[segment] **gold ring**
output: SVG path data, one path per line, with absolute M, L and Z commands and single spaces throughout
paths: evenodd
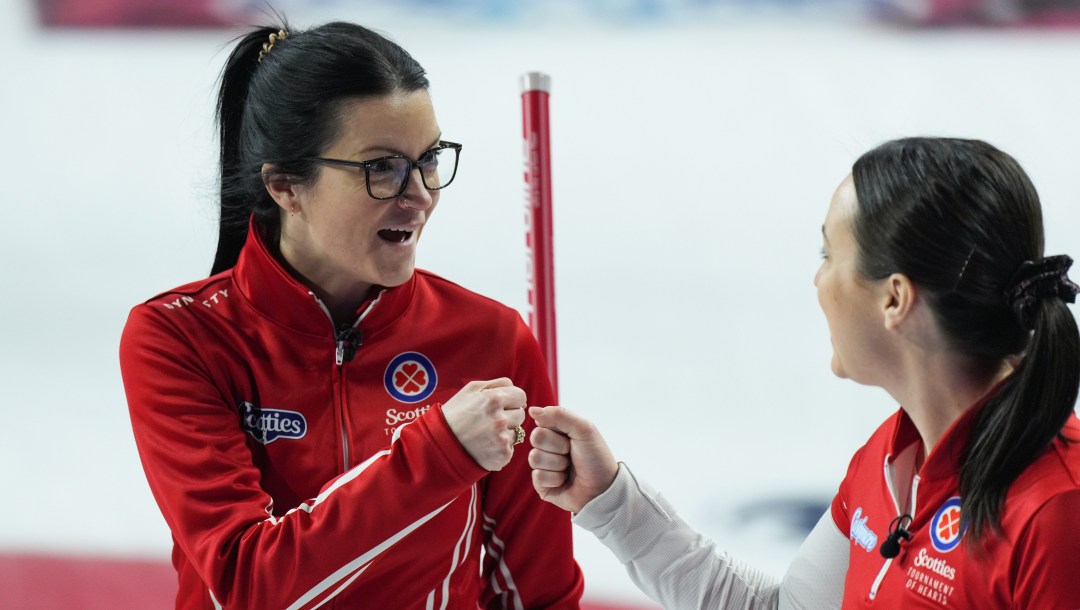
M 515 446 L 520 444 L 524 442 L 525 438 L 525 431 L 521 425 L 516 425 L 512 428 L 515 431 L 516 435 L 513 445 Z

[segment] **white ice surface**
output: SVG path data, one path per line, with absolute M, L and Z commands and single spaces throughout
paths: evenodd
M 1049 253 L 1080 255 L 1080 34 L 1070 33 L 904 31 L 839 22 L 723 21 L 697 26 L 448 26 L 401 20 L 376 23 L 426 65 L 444 135 L 466 145 L 457 182 L 445 192 L 420 251 L 420 265 L 521 310 L 526 309 L 519 75 L 531 69 L 551 73 L 558 312 L 562 400 L 597 421 L 617 454 L 734 555 L 780 575 L 798 543 L 775 518 L 739 526 L 739 510 L 759 501 L 797 497 L 828 501 L 854 450 L 895 405 L 885 393 L 833 378 L 829 337 L 811 285 L 820 246 L 820 227 L 831 192 L 861 152 L 889 138 L 925 134 L 980 137 L 996 144 L 1022 161 L 1043 195 Z M 166 557 L 170 537 L 146 487 L 131 437 L 116 356 L 120 331 L 130 306 L 160 291 L 207 274 L 215 239 L 213 83 L 230 37 L 220 32 L 41 32 L 22 2 L 0 6 L 0 168 L 6 181 L 0 201 L 0 254 L 3 294 L 0 304 L 0 549 Z M 616 561 L 591 538 L 577 531 L 577 549 L 592 598 L 642 601 Z

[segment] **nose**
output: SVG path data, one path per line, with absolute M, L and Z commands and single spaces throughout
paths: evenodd
M 428 190 L 423 183 L 419 169 L 414 167 L 410 172 L 407 184 L 403 193 L 398 197 L 397 202 L 400 206 L 411 209 L 418 210 L 426 210 L 433 206 L 434 201 L 433 192 Z
M 819 279 L 821 275 L 824 265 L 824 260 L 816 272 L 813 278 L 813 284 L 816 289 L 818 287 Z

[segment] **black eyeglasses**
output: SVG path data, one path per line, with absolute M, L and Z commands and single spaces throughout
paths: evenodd
M 419 169 L 424 188 L 432 191 L 439 190 L 449 185 L 456 175 L 458 160 L 462 144 L 439 140 L 437 146 L 424 152 L 417 161 L 402 155 L 392 155 L 365 161 L 356 161 L 319 157 L 309 157 L 302 160 L 363 169 L 366 186 L 370 197 L 377 199 L 393 199 L 399 197 L 406 189 L 413 168 Z

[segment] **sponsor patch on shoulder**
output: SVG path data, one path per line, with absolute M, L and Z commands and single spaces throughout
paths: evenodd
M 857 507 L 852 517 L 849 536 L 852 541 L 863 548 L 868 552 L 872 552 L 878 543 L 878 536 L 867 524 L 869 517 L 863 516 L 862 507 Z
M 278 409 L 260 408 L 245 400 L 240 406 L 241 425 L 245 431 L 262 444 L 266 445 L 280 438 L 295 439 L 303 438 L 306 434 L 307 426 L 306 420 L 300 412 Z
M 394 399 L 407 404 L 413 404 L 423 401 L 433 393 L 437 385 L 437 375 L 434 365 L 427 357 L 417 352 L 405 352 L 393 358 L 388 365 L 384 375 L 384 384 L 387 391 Z

